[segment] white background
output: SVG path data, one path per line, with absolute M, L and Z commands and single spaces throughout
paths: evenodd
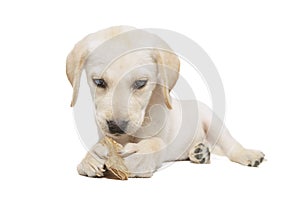
M 297 1 L 205 1 L 183 1 L 179 3 L 172 1 L 88 1 L 0 1 L 0 54 L 1 58 L 0 89 L 1 93 L 0 116 L 0 167 L 1 199 L 105 199 L 113 196 L 117 199 L 188 199 L 269 199 L 274 198 L 295 199 L 299 198 L 298 184 L 299 176 L 298 140 L 299 136 L 300 102 L 299 88 L 300 48 L 300 6 Z M 233 135 L 245 146 L 262 150 L 269 159 L 258 168 L 244 167 L 221 158 L 214 158 L 211 165 L 194 165 L 187 162 L 180 162 L 158 172 L 150 179 L 131 179 L 127 181 L 88 178 L 77 175 L 76 166 L 86 153 L 76 133 L 72 110 L 69 106 L 71 100 L 72 90 L 65 75 L 65 58 L 75 43 L 87 34 L 110 26 L 123 24 L 142 28 L 161 28 L 173 30 L 183 34 L 197 42 L 210 56 L 217 67 L 225 87 L 226 101 L 226 122 Z

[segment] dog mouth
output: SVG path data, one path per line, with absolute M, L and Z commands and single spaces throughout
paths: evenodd
M 117 133 L 111 134 L 113 133 L 107 133 L 107 131 L 104 135 L 117 141 L 124 139 L 128 136 L 126 133 L 121 134 Z
M 111 136 L 118 137 L 126 135 L 126 133 L 125 132 L 119 133 L 120 132 L 113 133 L 109 132 L 107 133 Z

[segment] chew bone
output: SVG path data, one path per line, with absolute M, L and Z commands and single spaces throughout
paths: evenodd
M 123 158 L 117 153 L 120 152 L 122 150 L 123 146 L 112 139 L 108 137 L 104 137 L 100 142 L 105 146 L 107 147 L 108 151 L 108 158 L 106 162 L 105 163 L 106 168 L 111 172 L 117 177 L 121 180 L 127 180 L 129 175 L 128 169 L 127 168 L 125 164 Z

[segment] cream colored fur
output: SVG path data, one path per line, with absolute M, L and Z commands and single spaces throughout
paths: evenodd
M 85 68 L 95 107 L 95 117 L 100 135 L 106 135 L 113 138 L 124 146 L 122 154 L 132 177 L 149 177 L 166 161 L 185 160 L 189 158 L 189 150 L 200 142 L 228 157 L 231 161 L 252 166 L 264 156 L 260 151 L 246 149 L 233 138 L 221 121 L 217 119 L 209 108 L 200 102 L 192 101 L 181 101 L 171 98 L 169 92 L 174 86 L 178 78 L 179 68 L 179 59 L 161 39 L 152 35 L 150 39 L 150 44 L 160 45 L 168 50 L 163 50 L 156 48 L 146 48 L 132 51 L 111 60 L 109 55 L 116 49 L 124 48 L 145 39 L 144 31 L 137 32 L 134 37 L 120 38 L 113 46 L 109 46 L 99 50 L 97 48 L 107 41 L 121 34 L 135 29 L 131 27 L 120 26 L 106 29 L 89 35 L 76 44 L 67 59 L 67 76 L 73 87 L 73 96 L 71 106 L 75 105 L 78 93 L 81 73 Z M 80 175 L 94 176 L 104 168 L 103 164 L 107 153 L 106 148 L 97 143 L 78 166 L 78 171 Z M 111 134 L 108 129 L 107 120 L 127 120 L 128 124 L 125 134 Z M 145 87 L 136 91 L 132 86 L 135 80 L 146 79 L 147 83 Z M 107 88 L 97 88 L 93 80 L 99 78 L 106 80 Z M 190 115 L 196 108 L 199 112 L 196 121 L 189 120 Z M 217 120 L 212 124 L 213 117 Z M 217 127 L 223 127 L 220 131 Z

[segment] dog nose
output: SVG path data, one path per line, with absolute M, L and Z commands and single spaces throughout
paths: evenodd
M 107 121 L 108 128 L 111 134 L 112 132 L 113 134 L 115 133 L 124 134 L 125 132 L 125 130 L 128 124 L 128 121 L 113 121 L 109 120 L 111 121 Z

